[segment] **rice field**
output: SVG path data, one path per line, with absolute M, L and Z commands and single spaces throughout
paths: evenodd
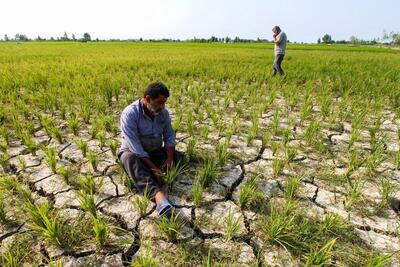
M 289 44 L 283 65 L 287 76 L 272 78 L 273 44 L 223 44 L 94 42 L 90 43 L 56 42 L 29 42 L 25 43 L 0 43 L 0 266 L 367 266 L 400 266 L 400 51 L 388 48 L 338 45 L 307 45 Z M 167 103 L 177 140 L 177 149 L 185 152 L 185 163 L 165 175 L 170 199 L 178 213 L 170 219 L 160 219 L 147 195 L 139 195 L 119 164 L 116 156 L 120 142 L 119 117 L 124 107 L 141 97 L 148 83 L 161 80 L 172 91 Z

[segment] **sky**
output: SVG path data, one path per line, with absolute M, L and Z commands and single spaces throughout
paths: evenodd
M 61 36 L 66 32 L 70 36 L 74 33 L 77 38 L 81 38 L 84 32 L 88 32 L 94 38 L 104 39 L 171 38 L 175 39 L 208 38 L 212 36 L 223 37 L 227 36 L 254 39 L 258 37 L 264 39 L 271 39 L 271 28 L 278 24 L 287 35 L 290 41 L 305 42 L 315 42 L 326 33 L 330 34 L 334 40 L 347 40 L 353 35 L 359 38 L 367 40 L 378 37 L 382 37 L 384 30 L 400 32 L 400 0 L 394 0 L 245 0 L 110 0 L 0 0 L 0 39 L 6 34 L 10 37 L 14 37 L 16 33 L 24 34 L 31 38 L 39 36 L 47 38 Z

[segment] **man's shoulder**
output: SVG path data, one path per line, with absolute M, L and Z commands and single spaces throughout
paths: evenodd
M 139 114 L 140 110 L 140 100 L 137 100 L 130 104 L 131 105 L 126 106 L 122 112 L 122 116 L 130 116 L 128 117 L 137 116 Z

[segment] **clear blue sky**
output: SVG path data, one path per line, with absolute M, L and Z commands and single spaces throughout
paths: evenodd
M 325 33 L 331 34 L 334 40 L 348 40 L 351 35 L 364 39 L 371 39 L 375 37 L 382 37 L 383 30 L 400 32 L 400 0 L 274 0 L 164 0 L 106 0 L 0 0 L 0 38 L 5 34 L 13 37 L 16 33 L 27 34 L 31 39 L 39 35 L 43 37 L 60 36 L 66 31 L 69 36 L 73 33 L 80 38 L 84 32 L 89 32 L 93 38 L 107 39 L 112 38 L 173 38 L 188 39 L 194 36 L 208 38 L 213 35 L 219 37 L 225 36 L 247 38 L 262 38 L 271 39 L 271 28 L 275 25 L 279 25 L 287 34 L 290 41 L 314 42 Z

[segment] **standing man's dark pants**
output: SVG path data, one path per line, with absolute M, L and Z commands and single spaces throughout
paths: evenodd
M 139 192 L 143 194 L 147 188 L 147 192 L 151 200 L 153 200 L 157 192 L 161 191 L 162 185 L 157 182 L 152 172 L 143 161 L 143 160 L 139 158 L 133 153 L 129 151 L 119 153 L 119 158 L 120 162 L 127 174 L 133 181 L 136 188 Z M 162 149 L 148 153 L 151 160 L 158 168 L 162 169 L 162 166 L 167 158 L 167 154 L 165 149 Z M 175 150 L 174 157 L 174 164 L 176 164 L 183 159 L 183 153 Z
M 277 70 L 282 77 L 284 74 L 284 72 L 281 66 L 281 64 L 284 58 L 284 54 L 278 54 L 274 56 L 276 57 L 275 58 L 273 66 L 273 75 L 275 76 L 277 72 Z

